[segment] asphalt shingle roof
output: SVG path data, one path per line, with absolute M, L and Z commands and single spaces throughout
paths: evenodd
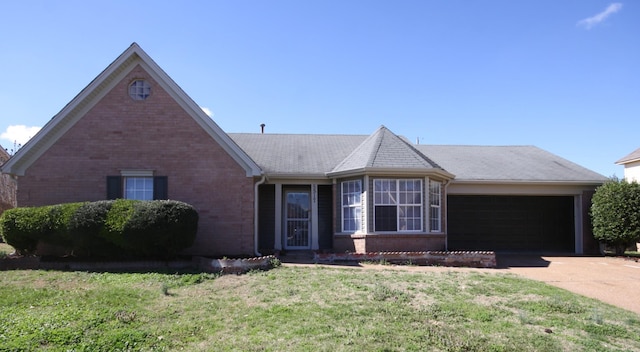
M 622 158 L 617 161 L 616 160 L 616 164 L 626 164 L 626 163 L 638 160 L 640 160 L 640 148 L 636 149 L 636 150 Z
M 243 133 L 228 133 L 230 137 L 268 174 L 301 174 L 308 175 L 312 174 L 323 175 L 331 170 L 344 159 L 366 139 L 367 135 L 322 135 L 300 134 L 265 134 Z
M 567 182 L 605 182 L 606 177 L 556 155 L 534 146 L 497 146 L 415 145 L 418 149 L 435 160 L 446 170 L 456 175 L 456 180 L 487 181 L 527 181 L 550 182 L 554 181 Z
M 577 182 L 600 183 L 606 181 L 606 177 L 556 155 L 534 146 L 502 146 L 416 145 L 390 131 L 383 126 L 370 135 L 261 134 L 251 133 L 229 133 L 230 137 L 268 174 L 277 175 L 323 176 L 330 172 L 357 170 L 365 168 L 397 169 L 442 169 L 454 175 L 457 181 L 540 182 Z
M 354 151 L 331 171 L 335 172 L 364 169 L 365 168 L 394 169 L 428 169 L 439 168 L 439 166 L 425 156 L 416 149 L 408 142 L 390 131 L 386 127 L 382 126 L 363 141 Z

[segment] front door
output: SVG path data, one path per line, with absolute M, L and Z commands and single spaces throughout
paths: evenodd
M 284 218 L 285 226 L 285 241 L 284 245 L 285 249 L 311 249 L 311 244 L 310 236 L 311 232 L 310 219 L 311 213 L 310 192 L 305 190 L 290 190 L 285 192 L 285 214 Z

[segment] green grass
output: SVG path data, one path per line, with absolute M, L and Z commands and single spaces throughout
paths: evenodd
M 541 283 L 511 275 L 471 272 L 403 272 L 395 270 L 364 270 L 327 267 L 291 267 L 285 266 L 266 272 L 254 272 L 244 275 L 217 276 L 209 274 L 130 274 L 32 271 L 9 271 L 0 273 L 0 350 L 23 351 L 39 350 L 54 351 L 174 351 L 414 351 L 640 351 L 640 316 L 618 308 Z

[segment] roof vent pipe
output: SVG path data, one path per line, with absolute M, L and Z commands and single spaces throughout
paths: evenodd
M 261 129 L 261 133 L 264 134 L 264 129 L 266 125 L 263 123 L 261 124 L 260 125 Z

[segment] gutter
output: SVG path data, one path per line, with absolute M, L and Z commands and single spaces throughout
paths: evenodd
M 551 185 L 580 186 L 589 186 L 603 184 L 607 179 L 597 180 L 551 180 L 547 181 L 535 180 L 500 180 L 478 179 L 477 180 L 471 179 L 454 179 L 452 183 L 459 184 L 471 184 L 494 185 L 526 185 L 547 186 Z
M 256 182 L 254 186 L 254 254 L 259 257 L 263 255 L 258 251 L 258 228 L 259 198 L 258 191 L 259 185 L 263 184 L 266 180 L 266 176 L 264 174 L 260 181 Z

